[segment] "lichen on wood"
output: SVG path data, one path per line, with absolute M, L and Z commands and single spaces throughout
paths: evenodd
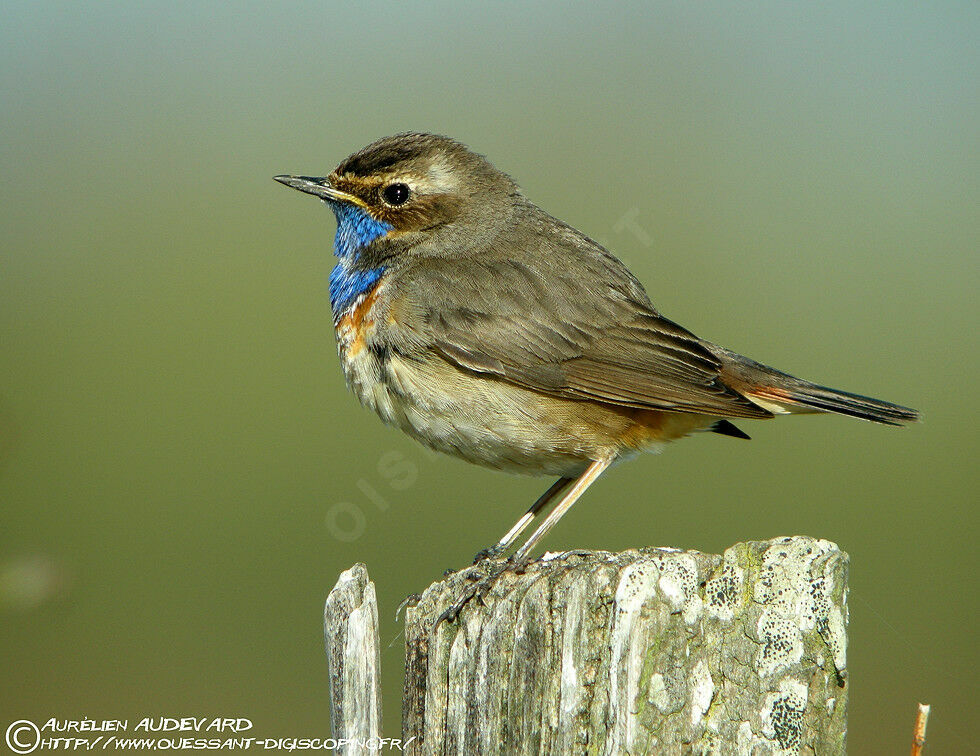
M 466 569 L 430 586 L 406 612 L 406 670 L 402 739 L 413 738 L 409 752 L 428 754 L 634 753 L 843 754 L 846 730 L 846 604 L 847 556 L 828 541 L 803 536 L 737 544 L 720 556 L 669 549 L 563 553 L 532 564 L 523 574 L 504 573 L 482 603 L 471 600 L 455 622 L 435 622 L 481 571 Z

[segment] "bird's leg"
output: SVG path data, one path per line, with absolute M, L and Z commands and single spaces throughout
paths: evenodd
M 469 587 L 436 621 L 436 627 L 444 620 L 455 621 L 463 607 L 474 597 L 481 602 L 492 586 L 501 575 L 510 570 L 522 570 L 527 564 L 528 556 L 532 550 L 586 490 L 612 462 L 612 458 L 593 461 L 577 479 L 560 479 L 540 498 L 545 499 L 550 493 L 552 498 L 569 484 L 565 481 L 574 481 L 571 489 L 566 493 L 541 524 L 507 562 L 489 571 L 487 575 Z M 528 524 L 520 525 L 528 516 L 530 510 L 512 530 L 516 532 L 511 540 Z
M 528 539 L 512 556 L 508 562 L 514 568 L 521 569 L 526 565 L 530 553 L 534 548 L 574 504 L 591 484 L 607 469 L 612 462 L 612 457 L 593 461 L 585 471 L 574 481 L 574 485 L 548 514 L 544 520 Z
M 498 543 L 479 552 L 473 560 L 473 565 L 485 559 L 494 559 L 506 551 L 531 522 L 538 513 L 544 508 L 558 495 L 574 482 L 575 478 L 561 477 L 541 495 L 527 511 L 501 539 Z

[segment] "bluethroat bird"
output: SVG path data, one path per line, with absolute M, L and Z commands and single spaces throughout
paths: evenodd
M 523 566 L 535 546 L 609 465 L 701 430 L 747 439 L 732 419 L 766 419 L 782 414 L 831 412 L 895 426 L 918 419 L 915 410 L 800 380 L 704 340 L 658 313 L 637 278 L 606 248 L 533 204 L 510 177 L 452 138 L 410 132 L 384 138 L 349 156 L 328 177 L 276 176 L 278 182 L 322 199 L 336 215 L 335 266 L 330 275 L 330 297 L 340 358 L 349 387 L 363 404 L 428 447 L 497 469 L 558 478 L 493 548 L 480 553 L 491 558 L 507 551 L 540 511 L 558 500 L 533 533 L 511 558 L 510 566 Z

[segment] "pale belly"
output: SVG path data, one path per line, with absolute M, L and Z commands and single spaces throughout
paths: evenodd
M 374 324 L 369 320 L 342 319 L 337 328 L 338 348 L 347 383 L 361 403 L 375 411 L 384 422 L 396 426 L 430 448 L 491 468 L 535 475 L 578 476 L 592 460 L 608 457 L 622 458 L 643 450 L 658 451 L 666 442 L 711 425 L 714 419 L 699 415 L 631 409 L 552 397 L 498 380 L 465 372 L 434 355 L 422 360 L 410 360 L 369 347 Z

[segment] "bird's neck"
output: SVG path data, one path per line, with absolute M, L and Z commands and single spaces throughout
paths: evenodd
M 360 251 L 372 242 L 388 233 L 393 227 L 374 218 L 361 208 L 347 203 L 330 203 L 338 222 L 334 245 L 334 251 L 339 261 L 330 273 L 330 294 L 332 310 L 336 321 L 362 297 L 366 295 L 377 285 L 385 271 L 384 266 L 372 267 L 360 259 Z

